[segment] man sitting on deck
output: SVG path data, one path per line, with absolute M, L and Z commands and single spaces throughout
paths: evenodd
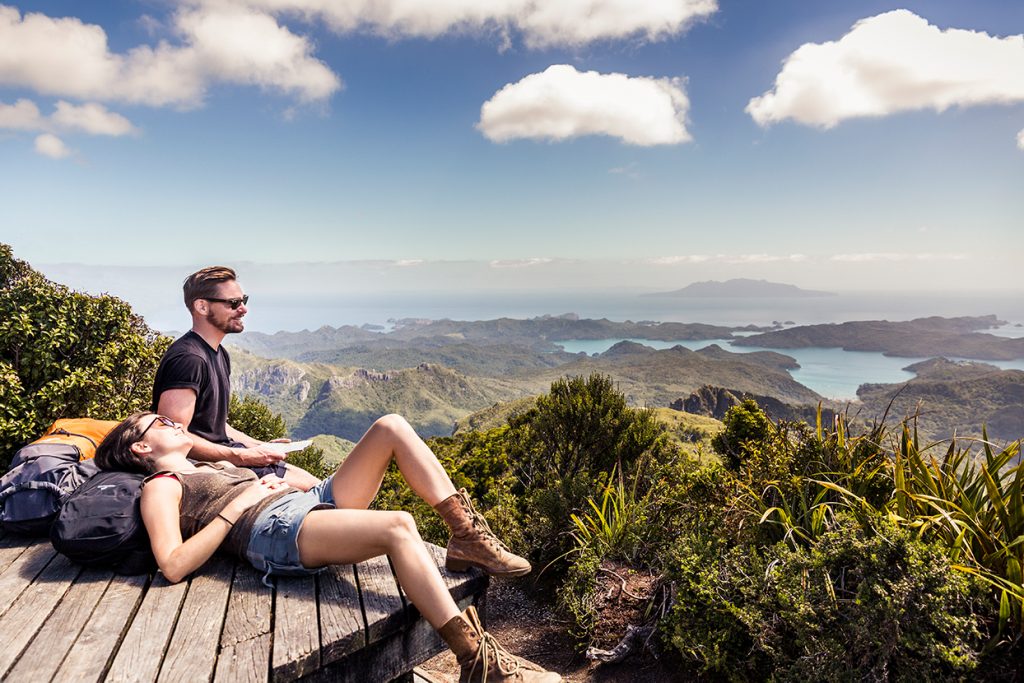
M 163 356 L 156 375 L 153 392 L 152 410 L 179 423 L 192 434 L 193 445 L 188 457 L 202 461 L 227 461 L 234 465 L 253 469 L 259 477 L 274 473 L 296 489 L 307 491 L 320 481 L 304 470 L 283 462 L 284 455 L 229 425 L 227 419 L 230 391 L 230 357 L 222 342 L 226 334 L 242 332 L 248 301 L 233 269 L 221 265 L 200 269 L 186 279 L 183 286 L 184 302 L 192 317 L 192 329 L 174 342 Z

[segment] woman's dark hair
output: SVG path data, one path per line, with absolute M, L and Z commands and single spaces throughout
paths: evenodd
M 152 412 L 144 411 L 133 414 L 115 427 L 98 445 L 94 458 L 97 465 L 101 470 L 112 470 L 123 471 L 148 475 L 152 472 L 149 461 L 130 450 L 133 443 L 138 442 L 149 424 L 145 418 L 149 416 L 156 416 Z

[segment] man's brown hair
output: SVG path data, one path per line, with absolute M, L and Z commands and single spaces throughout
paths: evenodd
M 201 269 L 186 278 L 183 284 L 184 301 L 188 310 L 192 313 L 192 307 L 195 300 L 216 297 L 218 287 L 221 283 L 236 280 L 236 273 L 232 268 L 224 266 L 212 266 Z

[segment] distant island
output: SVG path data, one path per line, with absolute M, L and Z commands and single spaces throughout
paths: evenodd
M 723 281 L 707 281 L 693 283 L 681 289 L 665 292 L 650 293 L 642 296 L 655 297 L 674 297 L 769 298 L 803 298 L 837 296 L 834 292 L 801 289 L 795 285 L 740 278 Z

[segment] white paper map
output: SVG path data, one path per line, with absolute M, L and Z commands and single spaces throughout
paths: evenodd
M 304 440 L 281 443 L 265 443 L 260 447 L 268 448 L 280 453 L 285 454 L 297 451 L 302 450 L 313 444 L 312 440 Z

